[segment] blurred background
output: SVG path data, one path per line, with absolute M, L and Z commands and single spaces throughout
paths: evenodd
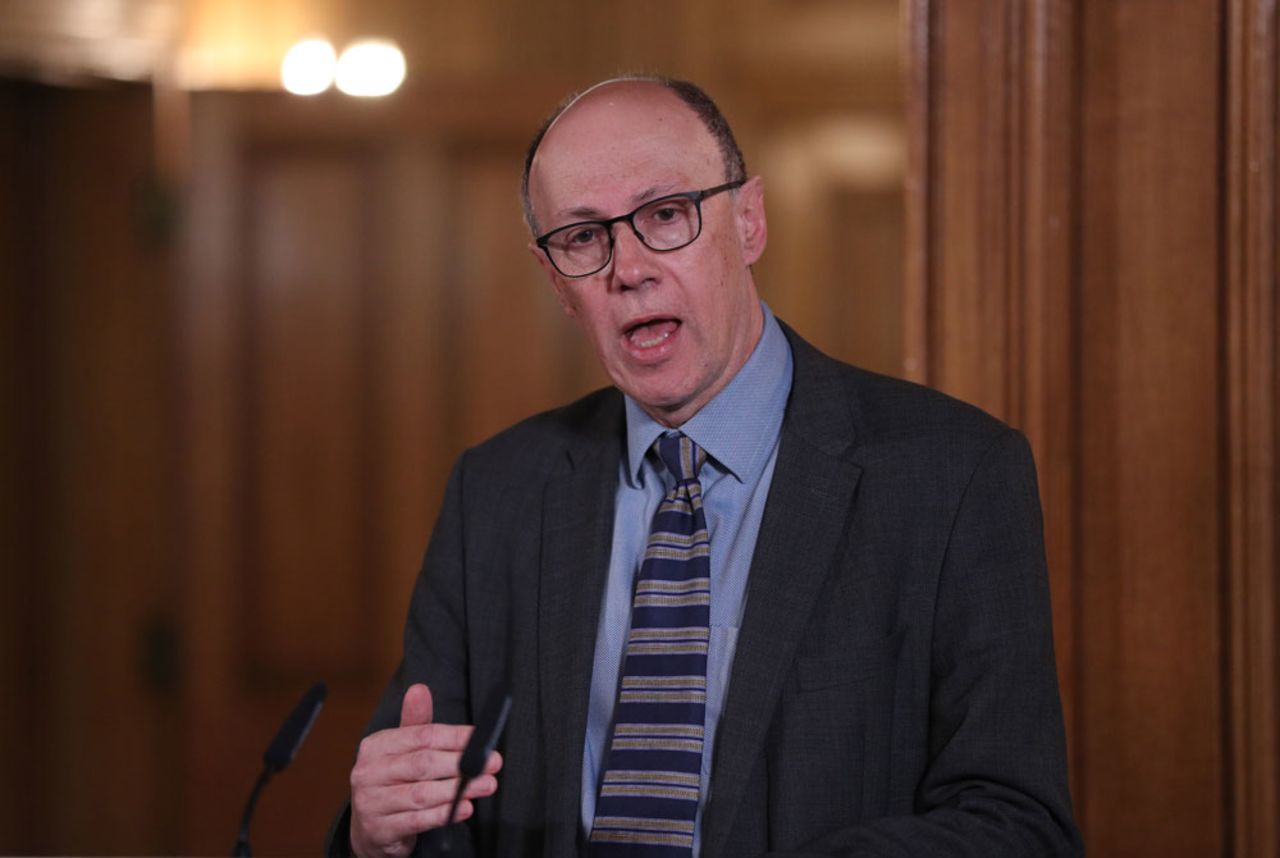
M 265 791 L 252 833 L 259 854 L 313 854 L 345 796 L 356 741 L 398 657 L 406 601 L 453 457 L 509 423 L 605 383 L 528 252 L 517 195 L 524 148 L 542 118 L 564 95 L 622 71 L 691 77 L 720 102 L 766 192 L 771 242 L 755 276 L 772 308 L 821 349 L 850 362 L 938 387 L 979 404 L 1028 433 L 1039 464 L 1076 809 L 1092 855 L 1280 855 L 1276 630 L 1277 600 L 1276 10 L 1274 0 L 717 0 L 635 3 L 366 0 L 6 0 L 0 3 L 0 440 L 0 688 L 0 854 L 213 854 L 229 852 L 266 743 L 306 686 L 324 678 L 331 697 L 293 767 Z M 395 42 L 404 58 L 403 83 L 385 96 L 286 93 L 281 64 L 297 41 L 319 37 L 341 50 L 361 38 Z

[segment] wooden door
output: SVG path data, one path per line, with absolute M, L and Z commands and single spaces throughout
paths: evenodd
M 0 812 L 0 851 L 9 854 L 70 854 L 112 851 L 140 853 L 176 849 L 175 754 L 179 727 L 175 571 L 178 545 L 177 489 L 174 480 L 178 431 L 169 261 L 170 213 L 152 161 L 150 93 L 142 86 L 103 86 L 91 93 L 5 80 L 0 83 L 0 157 L 7 181 L 0 202 L 0 504 L 0 685 L 4 690 L 0 734 L 4 802 Z

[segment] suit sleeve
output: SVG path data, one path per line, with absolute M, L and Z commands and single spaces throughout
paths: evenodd
M 915 793 L 915 815 L 883 818 L 833 832 L 783 856 L 983 856 L 1070 856 L 1084 854 L 1079 835 L 1073 822 L 1066 773 L 1064 734 L 1053 650 L 1050 605 L 1037 486 L 1030 449 L 1021 434 L 1008 429 L 991 443 L 972 474 L 957 508 L 937 585 L 932 634 L 927 767 Z
M 398 726 L 404 691 L 417 682 L 432 688 L 434 722 L 460 724 L 469 722 L 467 678 L 465 559 L 463 517 L 464 454 L 455 464 L 448 481 L 442 506 L 412 593 L 404 634 L 403 657 L 365 730 L 365 735 Z M 419 837 L 415 855 L 435 855 L 444 837 L 452 838 L 450 855 L 468 856 L 472 853 L 465 824 L 457 824 L 448 832 L 433 831 Z M 325 855 L 350 857 L 350 804 L 349 800 L 326 834 Z

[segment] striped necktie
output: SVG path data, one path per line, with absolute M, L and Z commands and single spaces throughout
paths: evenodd
M 656 511 L 637 581 L 612 736 L 588 850 L 590 858 L 687 858 L 691 855 L 702 764 L 710 606 L 709 538 L 697 474 L 707 454 L 682 433 L 671 433 L 657 440 L 658 454 L 676 481 Z

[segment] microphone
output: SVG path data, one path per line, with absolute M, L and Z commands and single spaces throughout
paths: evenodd
M 477 722 L 474 732 L 463 752 L 459 762 L 459 774 L 465 783 L 480 775 L 490 754 L 494 749 L 505 727 L 512 703 L 511 695 L 505 687 L 499 686 L 493 693 Z
M 327 696 L 327 686 L 322 680 L 311 686 L 283 724 L 264 754 L 264 767 L 274 773 L 282 771 L 291 763 L 310 730 Z
M 446 819 L 446 827 L 454 823 L 458 806 L 467 785 L 483 772 L 486 761 L 496 746 L 505 728 L 512 704 L 511 693 L 503 682 L 494 690 L 476 722 L 475 728 L 459 760 L 459 782 Z M 451 839 L 447 834 L 442 845 L 444 851 L 452 851 Z
M 263 755 L 264 767 L 247 801 L 242 820 L 239 835 L 232 853 L 237 858 L 249 858 L 252 854 L 249 844 L 249 828 L 253 812 L 260 793 L 272 775 L 285 769 L 293 760 L 317 717 L 327 695 L 327 686 L 323 681 L 319 681 L 310 687 L 282 725 Z
M 483 772 L 486 761 L 495 748 L 505 729 L 512 706 L 511 681 L 514 660 L 513 642 L 509 634 L 506 641 L 507 658 L 503 678 L 493 689 L 475 724 L 473 733 L 463 751 L 458 764 L 459 781 L 438 844 L 442 853 L 452 853 L 455 848 L 453 826 L 458 808 L 467 785 Z M 509 576 L 507 580 L 506 628 L 510 630 L 515 627 L 514 598 L 512 582 Z

